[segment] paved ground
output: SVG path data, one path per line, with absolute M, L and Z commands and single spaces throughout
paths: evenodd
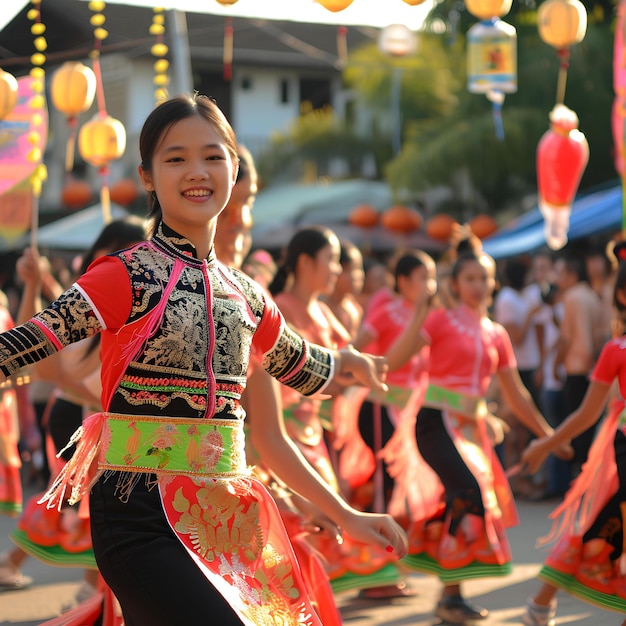
M 482 623 L 486 626 L 504 625 L 511 626 L 521 624 L 522 607 L 526 599 L 538 586 L 534 577 L 539 567 L 543 553 L 534 548 L 536 537 L 545 534 L 549 527 L 547 516 L 553 505 L 519 502 L 521 525 L 509 532 L 515 563 L 514 574 L 504 579 L 489 579 L 467 583 L 466 594 L 491 611 L 490 618 Z M 24 572 L 36 580 L 29 590 L 0 592 L 0 625 L 35 626 L 48 619 L 59 614 L 64 604 L 70 603 L 82 577 L 80 570 L 49 567 L 31 559 L 24 565 Z M 389 601 L 376 601 L 358 600 L 353 593 L 339 594 L 338 601 L 346 626 L 431 626 L 438 622 L 431 616 L 440 589 L 436 578 L 411 574 L 410 582 L 418 591 L 418 597 Z M 562 594 L 560 594 L 557 625 L 618 626 L 622 624 L 623 616 L 596 608 Z M 12 547 L 8 535 L 16 521 L 0 516 L 0 550 Z

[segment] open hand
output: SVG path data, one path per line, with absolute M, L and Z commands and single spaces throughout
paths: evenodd
M 354 539 L 371 546 L 376 546 L 399 558 L 405 557 L 408 550 L 408 542 L 405 531 L 389 514 L 377 514 L 361 512 L 354 509 L 347 513 L 341 521 L 341 528 Z
M 340 371 L 335 374 L 334 381 L 342 385 L 346 386 L 358 384 L 386 393 L 388 388 L 385 382 L 388 368 L 387 362 L 385 358 L 381 356 L 376 356 L 355 350 L 351 345 L 339 351 L 341 358 L 340 367 Z

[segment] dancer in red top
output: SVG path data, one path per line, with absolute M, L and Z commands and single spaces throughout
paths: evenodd
M 332 379 L 353 378 L 383 390 L 384 360 L 348 349 L 337 352 L 309 343 L 288 328 L 274 303 L 257 284 L 241 273 L 217 262 L 212 249 L 217 217 L 228 200 L 237 172 L 236 140 L 226 118 L 211 98 L 179 96 L 160 104 L 148 117 L 140 135 L 140 178 L 149 195 L 153 227 L 149 239 L 125 251 L 99 259 L 61 297 L 27 323 L 0 334 L 0 380 L 78 340 L 101 332 L 103 412 L 89 417 L 78 434 L 79 446 L 43 501 L 57 507 L 69 493 L 70 504 L 89 491 L 93 546 L 99 569 L 121 604 L 126 626 L 164 626 L 204 624 L 208 617 L 223 625 L 285 624 L 321 626 L 301 577 L 294 554 L 271 496 L 249 472 L 245 456 L 241 400 L 252 345 L 264 355 L 263 365 L 271 375 L 309 395 L 340 388 Z M 390 516 L 359 513 L 345 504 L 308 468 L 271 412 L 260 426 L 260 454 L 275 457 L 274 471 L 362 542 L 405 555 L 405 535 Z

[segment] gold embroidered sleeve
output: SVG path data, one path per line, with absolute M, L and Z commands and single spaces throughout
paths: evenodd
M 285 324 L 282 334 L 273 349 L 265 355 L 264 364 L 265 370 L 282 383 L 295 389 L 306 396 L 312 395 L 322 389 L 332 374 L 333 358 L 330 351 L 316 344 L 309 343 L 291 329 Z
M 26 366 L 41 360 L 53 354 L 56 350 L 53 344 L 40 327 L 30 321 L 23 325 L 16 327 L 5 332 L 0 335 L 0 369 L 5 376 L 13 375 Z
M 30 321 L 0 335 L 0 369 L 7 376 L 15 373 L 25 366 L 41 360 L 68 345 L 93 335 L 103 329 L 91 305 L 77 288 L 71 287 L 50 306 L 39 313 Z

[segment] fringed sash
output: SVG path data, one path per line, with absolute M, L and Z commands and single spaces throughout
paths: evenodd
M 566 494 L 562 502 L 549 516 L 553 523 L 550 533 L 546 536 L 538 539 L 537 546 L 543 546 L 555 542 L 565 535 L 582 536 L 589 528 L 609 499 L 615 494 L 619 487 L 619 481 L 615 459 L 614 441 L 616 429 L 623 425 L 626 415 L 624 400 L 615 400 L 611 405 L 589 451 L 587 460 L 583 465 L 580 473 Z
M 88 417 L 74 434 L 65 448 L 78 443 L 75 453 L 59 474 L 48 491 L 39 502 L 46 503 L 47 508 L 61 507 L 66 497 L 70 504 L 74 504 L 84 496 L 104 471 L 117 471 L 127 475 L 126 480 L 131 487 L 138 474 L 156 474 L 160 478 L 173 475 L 199 477 L 244 477 L 250 475 L 246 465 L 243 421 L 234 420 L 202 419 L 128 415 L 110 413 L 97 413 Z

